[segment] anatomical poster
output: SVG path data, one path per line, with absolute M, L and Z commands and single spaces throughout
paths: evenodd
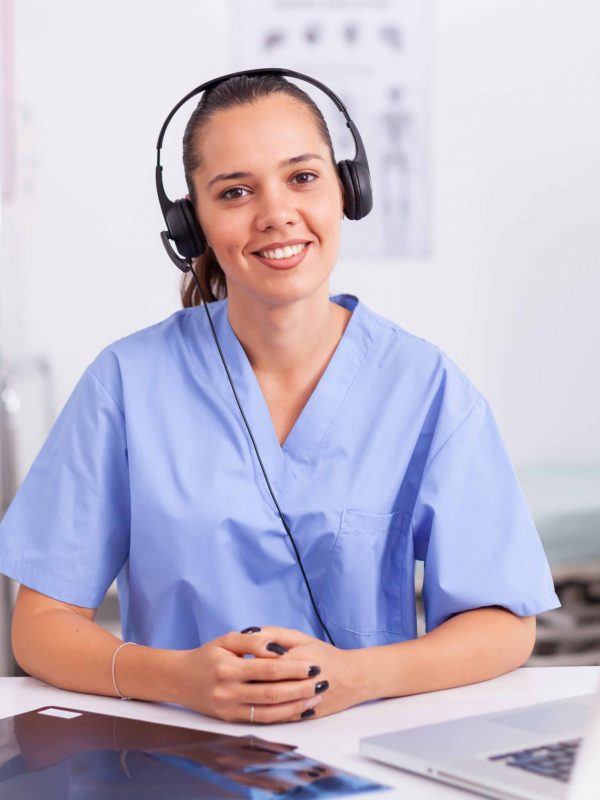
M 373 189 L 373 211 L 360 222 L 345 220 L 342 236 L 342 253 L 348 257 L 418 257 L 431 255 L 430 97 L 431 51 L 431 3 L 411 0 L 238 0 L 233 4 L 234 48 L 234 68 L 283 67 L 310 75 L 331 88 L 341 99 L 359 130 L 366 149 Z M 317 102 L 329 126 L 337 160 L 354 157 L 354 144 L 342 114 L 325 94 L 305 82 L 294 81 Z

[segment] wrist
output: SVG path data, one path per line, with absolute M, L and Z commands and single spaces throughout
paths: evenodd
M 362 703 L 388 696 L 385 690 L 385 683 L 380 652 L 381 648 L 377 647 L 369 647 L 348 651 L 352 667 L 351 685 L 356 687 L 356 703 Z
M 115 673 L 117 684 L 121 694 L 129 698 L 159 702 L 169 702 L 178 703 L 178 667 L 183 651 L 160 649 L 138 645 L 123 648 L 118 654 Z
M 127 646 L 137 646 L 135 642 L 125 641 L 119 644 L 115 649 L 112 657 L 111 668 L 111 673 L 113 688 L 117 696 L 121 699 L 128 700 L 133 698 L 124 695 L 119 688 L 116 677 L 116 664 L 119 653 Z

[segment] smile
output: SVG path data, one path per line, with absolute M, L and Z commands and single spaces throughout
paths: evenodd
M 303 261 L 309 249 L 310 242 L 305 242 L 271 250 L 256 251 L 253 255 L 264 265 L 273 269 L 280 270 L 290 269 L 295 267 Z
M 302 243 L 297 245 L 287 246 L 281 248 L 277 248 L 273 250 L 269 250 L 257 251 L 257 254 L 262 257 L 271 260 L 277 260 L 291 257 L 300 253 L 309 243 Z

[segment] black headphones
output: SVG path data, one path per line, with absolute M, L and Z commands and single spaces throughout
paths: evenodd
M 188 272 L 191 268 L 191 260 L 205 252 L 206 240 L 197 219 L 193 203 L 188 199 L 170 200 L 164 191 L 160 153 L 165 132 L 174 114 L 190 98 L 233 77 L 248 75 L 264 75 L 271 74 L 301 79 L 319 88 L 331 98 L 343 115 L 354 139 L 356 150 L 354 159 L 343 160 L 337 163 L 338 174 L 343 186 L 345 216 L 352 220 L 359 220 L 366 216 L 372 208 L 372 190 L 367 157 L 360 134 L 339 97 L 322 83 L 304 74 L 280 68 L 262 68 L 227 74 L 202 84 L 191 91 L 171 110 L 161 129 L 157 144 L 156 184 L 159 202 L 168 231 L 161 232 L 161 239 L 170 258 L 181 271 Z M 173 240 L 176 251 L 168 241 Z

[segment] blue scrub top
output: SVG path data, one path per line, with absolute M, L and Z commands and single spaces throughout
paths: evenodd
M 121 339 L 103 350 L 81 377 L 0 525 L 0 571 L 44 594 L 78 606 L 97 607 L 117 575 L 125 639 L 160 648 L 193 648 L 231 630 L 272 624 L 298 629 L 324 639 L 290 544 L 264 480 L 202 307 L 182 309 L 162 322 Z M 471 382 L 439 348 L 373 312 L 351 294 L 330 298 L 353 313 L 323 375 L 282 447 L 277 438 L 266 402 L 247 356 L 228 321 L 226 299 L 209 305 L 220 343 L 276 497 L 294 535 L 318 605 L 338 647 L 354 648 L 400 641 L 416 637 L 414 559 L 424 560 L 424 604 L 428 631 L 459 612 L 497 604 L 525 617 L 559 606 L 543 548 L 489 406 Z

